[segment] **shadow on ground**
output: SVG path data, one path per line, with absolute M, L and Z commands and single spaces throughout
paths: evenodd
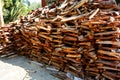
M 23 56 L 16 56 L 14 57 L 10 58 L 12 57 L 8 57 L 0 58 L 0 62 L 1 61 L 5 63 L 12 64 L 14 66 L 18 66 L 26 70 L 27 72 L 24 78 L 24 79 L 21 80 L 61 80 L 55 77 L 50 74 L 50 71 L 49 71 L 44 68 L 40 67 L 40 66 L 33 63 L 30 63 L 31 61 L 25 57 Z M 17 76 L 19 76 L 18 74 Z

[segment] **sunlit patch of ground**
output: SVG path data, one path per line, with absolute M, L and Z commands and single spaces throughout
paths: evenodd
M 25 57 L 21 56 L 16 56 L 11 58 L 7 57 L 5 58 L 0 58 L 0 80 L 61 80 L 53 76 L 48 72 L 50 71 L 48 71 L 44 68 L 40 67 L 40 66 L 33 63 L 30 63 L 31 61 Z

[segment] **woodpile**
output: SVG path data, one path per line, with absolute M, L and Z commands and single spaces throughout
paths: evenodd
M 86 78 L 89 79 L 91 78 L 92 80 L 91 76 L 95 78 L 93 79 L 105 79 L 103 78 L 107 79 L 114 80 L 120 79 L 120 50 L 119 52 L 120 44 L 120 39 L 119 35 L 120 37 L 120 33 L 119 26 L 120 28 L 119 18 L 118 18 L 120 15 L 117 14 L 117 12 L 111 11 L 105 12 L 101 11 L 95 15 L 94 18 L 86 22 L 83 22 L 82 25 L 90 29 L 88 30 L 91 30 L 91 36 L 93 35 L 92 39 L 95 41 L 93 43 L 95 52 L 91 51 L 87 53 L 87 57 L 89 57 L 84 59 L 89 59 L 85 61 L 89 61 L 89 63 L 87 62 L 86 68 L 85 71 L 86 69 L 85 75 L 86 73 Z M 90 78 L 88 77 L 89 75 L 90 77 Z M 83 31 L 85 31 L 84 29 Z M 84 56 L 86 57 L 86 55 Z M 92 45 L 92 42 L 91 43 Z
M 5 39 L 3 35 L 4 31 L 3 33 L 3 30 L 0 30 L 0 51 L 3 47 L 4 41 Z
M 31 59 L 36 61 L 45 63 L 46 65 L 53 66 L 57 69 L 61 71 L 67 72 L 86 80 L 99 80 L 105 79 L 116 80 L 120 79 L 120 50 L 119 52 L 120 46 L 120 14 L 117 7 L 115 6 L 106 6 L 100 3 L 94 2 L 90 2 L 87 0 L 80 0 L 82 1 L 76 0 L 66 0 L 61 4 L 62 5 L 55 8 L 50 9 L 49 7 L 40 8 L 31 12 L 25 17 L 20 17 L 20 21 L 16 23 L 12 23 L 9 30 L 11 44 L 9 45 L 12 45 L 12 50 L 19 54 L 27 56 Z
M 11 38 L 9 31 L 10 27 L 8 26 L 4 26 L 6 27 L 1 27 L 0 32 L 0 54 L 4 55 L 2 54 L 8 54 L 14 51 L 12 51 L 13 49 L 13 45 L 10 40 L 10 36 Z

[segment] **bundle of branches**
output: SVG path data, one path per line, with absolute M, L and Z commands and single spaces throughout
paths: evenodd
M 53 66 L 58 69 L 62 71 L 71 73 L 83 79 L 89 80 L 98 79 L 107 79 L 116 80 L 120 79 L 120 52 L 119 54 L 120 43 L 119 39 L 120 33 L 119 26 L 120 28 L 120 15 L 116 6 L 106 6 L 100 3 L 92 2 L 87 1 L 89 0 L 80 0 L 82 1 L 76 0 L 65 0 L 61 5 L 55 8 L 50 9 L 49 7 L 40 8 L 29 13 L 26 17 L 20 17 L 20 19 L 18 23 L 13 23 L 10 28 L 9 32 L 11 37 L 10 38 L 13 50 L 17 53 L 20 54 L 27 56 L 31 59 L 40 62 L 42 62 L 48 65 Z

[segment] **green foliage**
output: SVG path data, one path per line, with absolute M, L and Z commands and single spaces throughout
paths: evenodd
M 17 18 L 21 15 L 26 15 L 30 10 L 30 8 L 22 2 L 24 1 L 22 0 L 4 0 L 3 11 L 4 16 L 3 14 L 5 23 L 12 22 L 10 21 L 15 21 L 17 19 L 19 19 Z
M 42 6 L 41 5 L 41 4 L 37 2 L 34 2 L 30 4 L 30 9 L 34 10 Z

